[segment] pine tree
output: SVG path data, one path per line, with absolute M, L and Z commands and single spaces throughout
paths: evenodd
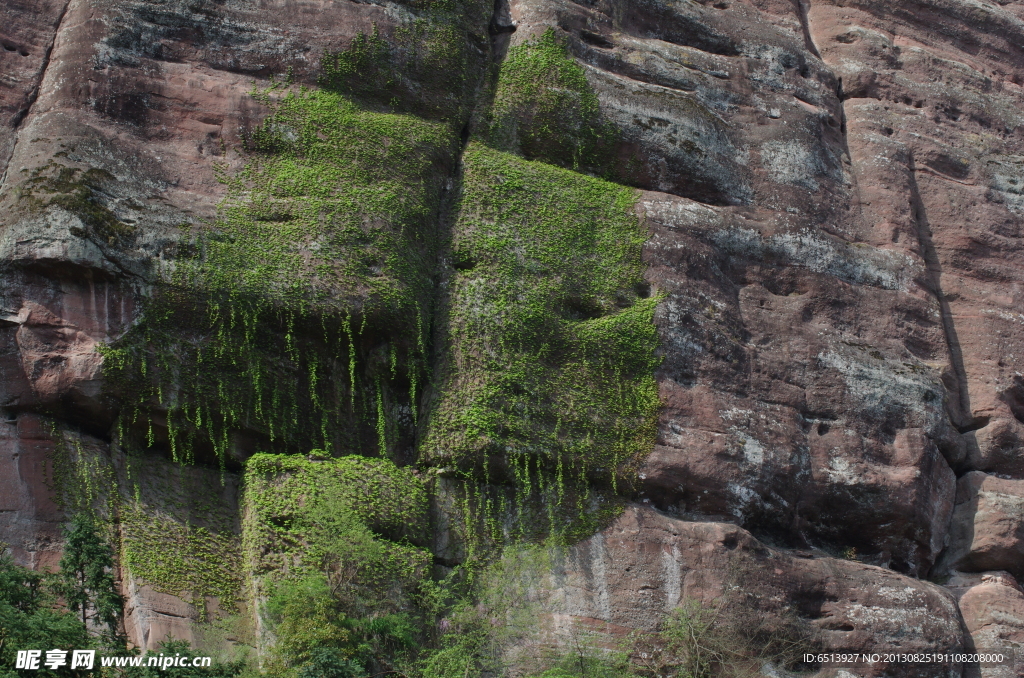
M 59 564 L 58 582 L 55 589 L 63 598 L 68 609 L 80 616 L 83 624 L 105 627 L 107 639 L 114 640 L 119 639 L 119 621 L 123 608 L 123 601 L 116 588 L 113 572 L 114 562 L 111 548 L 101 537 L 92 518 L 84 513 L 75 516 L 70 526 L 65 529 L 65 549 Z
M 0 542 L 0 678 L 18 678 L 28 673 L 14 669 L 17 650 L 48 650 L 54 648 L 68 648 L 87 649 L 94 646 L 86 628 L 74 614 L 55 607 L 53 597 L 45 585 L 47 580 L 42 574 L 16 565 L 5 551 L 5 545 Z M 45 668 L 33 673 L 42 678 L 85 676 L 85 672 L 65 667 L 54 672 Z

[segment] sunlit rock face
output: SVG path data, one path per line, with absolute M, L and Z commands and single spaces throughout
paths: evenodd
M 537 502 L 565 466 L 578 470 L 569 494 L 628 506 L 573 523 L 575 545 L 552 565 L 547 602 L 555 640 L 581 619 L 612 636 L 655 628 L 665 610 L 685 600 L 719 598 L 739 563 L 765 616 L 797 620 L 818 646 L 833 651 L 945 651 L 1019 641 L 1024 465 L 1024 136 L 1024 3 L 942 0 L 581 1 L 298 3 L 52 0 L 0 7 L 0 349 L 0 535 L 21 562 L 44 568 L 60 557 L 60 521 L 77 510 L 98 510 L 116 526 L 132 641 L 149 647 L 221 604 L 244 605 L 254 585 L 242 575 L 236 596 L 211 582 L 179 578 L 130 557 L 141 517 L 217 535 L 209 558 L 243 560 L 237 476 L 253 453 L 384 456 L 431 479 L 430 548 L 445 568 L 467 557 L 449 515 L 458 482 L 504 487 L 511 502 Z M 151 470 L 196 466 L 167 485 L 134 492 L 138 464 Z M 199 493 L 213 497 L 205 518 L 174 507 Z M 555 70 L 537 70 L 530 49 L 557 56 Z M 896 664 L 865 675 L 932 675 Z M 85 464 L 95 469 L 92 484 L 69 480 Z M 593 346 L 619 347 L 595 363 Z

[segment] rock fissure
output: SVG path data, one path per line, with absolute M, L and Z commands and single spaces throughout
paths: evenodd
M 12 142 L 8 145 L 6 157 L 0 158 L 0 164 L 5 169 L 0 176 L 0 191 L 6 183 L 9 169 L 9 160 L 14 155 L 18 132 L 24 121 L 28 116 L 38 97 L 39 91 L 46 77 L 54 44 L 57 39 L 69 6 L 73 0 L 64 0 L 53 26 L 53 35 L 45 49 L 42 60 L 42 64 L 38 71 L 37 82 L 28 94 L 20 109 L 14 115 L 10 123 Z
M 822 58 L 812 36 L 808 14 L 810 5 L 813 0 L 792 0 L 801 28 L 806 46 L 809 51 L 820 60 Z
M 916 224 L 922 257 L 925 263 L 928 287 L 939 306 L 942 326 L 954 379 L 952 390 L 956 396 L 955 407 L 950 413 L 954 425 L 961 434 L 978 429 L 986 425 L 975 420 L 972 414 L 967 376 L 961 347 L 958 339 L 953 315 L 948 301 L 943 293 L 941 284 L 942 268 L 934 243 L 932 233 L 916 179 L 917 167 L 911 152 L 908 167 L 908 174 L 912 215 Z

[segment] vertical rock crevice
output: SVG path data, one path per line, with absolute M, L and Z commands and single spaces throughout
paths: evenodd
M 911 151 L 908 166 L 908 180 L 911 209 L 917 231 L 921 256 L 925 262 L 926 284 L 938 303 L 943 331 L 952 373 L 946 387 L 953 397 L 952 406 L 947 408 L 951 421 L 960 433 L 967 433 L 983 427 L 987 422 L 986 418 L 972 416 L 971 402 L 965 365 L 952 311 L 941 285 L 942 267 L 934 242 L 931 229 L 917 180 L 917 167 L 914 156 Z
M 28 117 L 37 100 L 49 69 L 52 52 L 72 0 L 65 0 L 54 23 L 52 36 L 44 52 L 41 67 L 39 71 L 38 80 L 26 99 L 22 108 L 14 116 L 11 122 L 11 129 L 10 133 L 12 140 L 5 158 L 0 158 L 0 167 L 4 168 L 0 178 L 0 191 L 6 183 L 9 169 L 8 164 L 14 155 L 16 149 L 18 133 L 22 124 Z
M 811 33 L 808 14 L 809 14 L 809 6 L 810 0 L 792 0 L 801 26 L 806 48 L 815 56 L 822 60 L 821 54 L 819 51 Z

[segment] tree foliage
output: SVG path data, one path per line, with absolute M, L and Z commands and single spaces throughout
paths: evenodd
M 74 614 L 56 607 L 56 598 L 46 584 L 46 577 L 42 574 L 16 565 L 7 554 L 0 553 L 0 678 L 15 678 L 19 674 L 14 669 L 17 650 L 86 649 L 94 646 L 94 640 L 90 636 L 84 623 Z M 70 676 L 85 675 L 80 670 L 72 671 L 66 667 L 52 671 L 44 667 L 32 673 L 42 678 L 49 676 Z
M 60 561 L 55 590 L 62 597 L 67 608 L 80 617 L 82 624 L 102 628 L 105 637 L 110 640 L 120 639 L 119 622 L 123 609 L 123 601 L 117 589 L 113 573 L 114 563 L 112 550 L 100 535 L 92 517 L 86 513 L 79 513 L 73 519 L 70 526 L 65 529 L 65 543 L 63 556 Z

